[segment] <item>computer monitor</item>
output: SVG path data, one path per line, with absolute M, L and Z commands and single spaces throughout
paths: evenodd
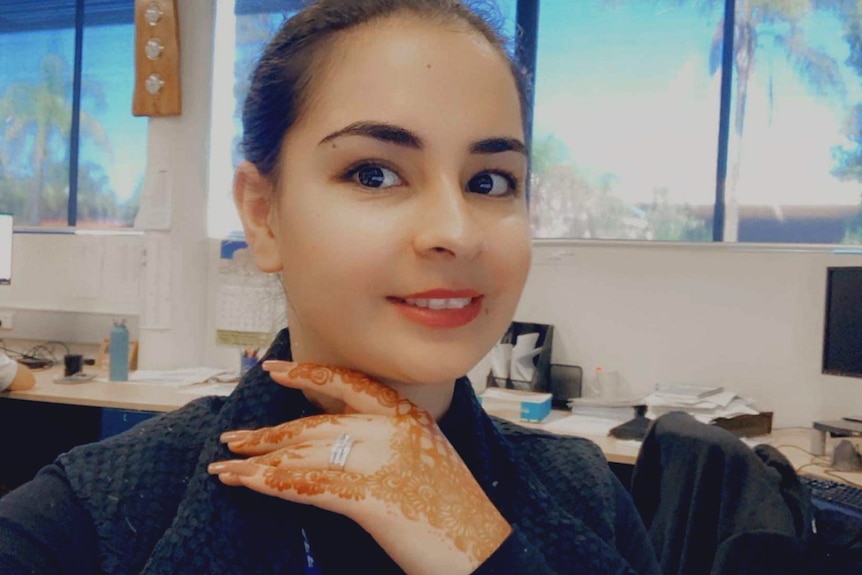
M 829 267 L 827 271 L 826 306 L 824 328 L 823 362 L 822 373 L 862 378 L 862 267 Z
M 12 246 L 13 218 L 11 214 L 4 214 L 0 213 L 0 285 L 8 284 L 11 282 L 12 266 Z

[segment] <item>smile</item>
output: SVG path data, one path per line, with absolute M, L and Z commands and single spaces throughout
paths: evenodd
M 483 305 L 484 296 L 472 290 L 434 290 L 405 297 L 391 297 L 387 298 L 406 319 L 424 326 L 441 329 L 461 327 L 468 324 L 478 317 Z
M 408 304 L 423 308 L 428 308 L 433 310 L 450 309 L 461 309 L 466 307 L 471 303 L 473 298 L 432 299 L 413 298 L 409 298 L 404 301 Z

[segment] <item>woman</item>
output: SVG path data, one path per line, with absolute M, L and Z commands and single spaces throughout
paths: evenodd
M 465 373 L 484 356 L 510 323 L 530 264 L 530 237 L 525 193 L 524 88 L 500 41 L 484 21 L 453 0 L 320 0 L 287 22 L 260 59 L 244 109 L 244 161 L 235 174 L 234 195 L 256 263 L 263 271 L 280 274 L 287 295 L 289 332 L 278 335 L 262 365 L 252 370 L 228 399 L 207 398 L 102 443 L 75 449 L 0 506 L 0 567 L 22 564 L 41 573 L 62 571 L 68 563 L 85 565 L 73 572 L 142 573 L 656 573 L 655 559 L 631 502 L 594 446 L 579 440 L 538 434 L 493 421 L 478 406 Z

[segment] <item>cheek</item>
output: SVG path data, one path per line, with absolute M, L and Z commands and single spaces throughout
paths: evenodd
M 502 290 L 510 297 L 519 298 L 531 265 L 531 236 L 528 218 L 518 216 L 506 221 L 504 225 L 500 226 L 499 231 L 491 238 L 494 270 Z
M 492 275 L 495 292 L 492 299 L 494 303 L 487 308 L 487 313 L 495 328 L 502 332 L 508 325 L 514 315 L 524 287 L 531 265 L 531 238 L 528 220 L 524 217 L 522 221 L 515 220 L 502 227 L 499 232 L 488 238 L 493 247 L 489 249 L 487 261 L 489 270 Z
M 347 210 L 343 204 L 337 205 L 300 206 L 284 219 L 283 234 L 280 240 L 282 249 L 286 287 L 312 294 L 334 295 L 340 292 L 358 293 L 364 289 L 373 287 L 383 273 L 390 258 L 388 252 L 394 248 L 396 230 L 391 230 L 380 218 L 376 222 L 361 210 Z

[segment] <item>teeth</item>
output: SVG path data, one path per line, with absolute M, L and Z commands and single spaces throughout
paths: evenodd
M 450 309 L 461 309 L 469 305 L 473 298 L 430 299 L 419 299 L 409 298 L 405 300 L 408 304 L 423 308 L 428 308 L 433 310 Z

